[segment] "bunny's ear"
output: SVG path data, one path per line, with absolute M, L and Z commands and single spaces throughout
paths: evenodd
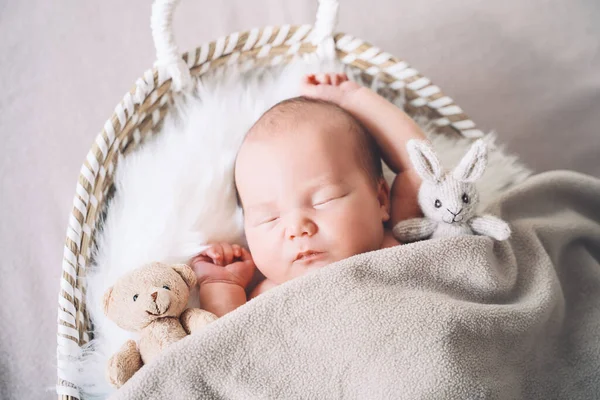
M 452 172 L 453 175 L 457 180 L 465 182 L 473 182 L 481 177 L 486 167 L 487 161 L 487 147 L 483 140 L 480 139 L 474 143 L 466 154 Z
M 411 161 L 417 172 L 422 179 L 436 182 L 441 179 L 443 172 L 438 159 L 431 147 L 424 141 L 412 139 L 407 142 L 407 150 Z

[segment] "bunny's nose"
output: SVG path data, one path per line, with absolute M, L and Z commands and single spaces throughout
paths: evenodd
M 457 214 L 451 211 L 451 210 L 447 208 L 447 212 L 448 210 L 452 215 L 452 219 L 451 223 L 456 222 L 454 221 L 459 221 L 461 220 L 457 219 L 458 215 L 464 210 L 462 209 L 460 209 Z
M 151 294 L 152 299 L 155 301 L 156 301 L 157 295 L 159 293 L 155 292 Z

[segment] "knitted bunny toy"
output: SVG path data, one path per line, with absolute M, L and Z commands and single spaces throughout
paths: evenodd
M 487 147 L 481 139 L 475 142 L 457 166 L 450 172 L 443 172 L 437 157 L 432 149 L 426 142 L 412 139 L 407 144 L 407 149 L 412 163 L 423 181 L 418 194 L 418 200 L 425 218 L 415 218 L 399 222 L 393 229 L 394 236 L 401 242 L 410 242 L 430 237 L 434 238 L 468 234 L 486 235 L 498 240 L 506 240 L 510 235 L 510 229 L 507 223 L 496 217 L 489 215 L 475 216 L 476 208 L 479 198 L 474 182 L 481 177 L 485 169 L 487 160 Z

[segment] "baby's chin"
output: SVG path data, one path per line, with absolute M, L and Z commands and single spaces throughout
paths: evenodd
M 324 258 L 324 259 L 308 261 L 297 261 L 293 263 L 290 273 L 291 277 L 290 279 L 296 278 L 318 270 L 336 261 Z
M 269 280 L 277 284 L 282 284 L 288 281 L 305 275 L 309 273 L 315 272 L 326 266 L 350 257 L 354 255 L 353 253 L 345 257 L 339 255 L 335 256 L 329 253 L 323 253 L 323 254 L 295 261 L 287 267 L 287 269 L 283 274 L 280 269 L 276 271 L 270 268 L 261 268 L 261 266 L 257 266 L 263 275 Z M 360 254 L 359 252 L 355 254 Z
M 277 274 L 269 273 L 270 271 L 262 269 L 258 267 L 262 274 L 269 280 L 277 284 L 282 284 L 286 282 L 305 275 L 309 273 L 317 271 L 323 267 L 324 267 L 332 263 L 328 260 L 316 260 L 312 262 L 295 262 L 290 265 L 285 273 L 286 274 Z

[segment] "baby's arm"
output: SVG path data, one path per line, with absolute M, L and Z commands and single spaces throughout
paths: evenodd
M 256 268 L 248 251 L 240 246 L 223 243 L 213 245 L 194 258 L 190 263 L 198 278 L 200 304 L 202 308 L 220 317 L 234 310 L 238 307 L 246 303 L 247 299 L 245 289 L 249 284 Z
M 312 75 L 306 76 L 302 92 L 309 97 L 314 97 L 334 102 L 349 112 L 367 128 L 373 136 L 381 151 L 383 159 L 393 172 L 397 174 L 396 178 L 391 189 L 391 200 L 392 205 L 391 218 L 393 225 L 404 219 L 420 216 L 421 212 L 417 200 L 417 195 L 421 180 L 412 167 L 406 147 L 406 143 L 411 139 L 425 140 L 425 135 L 419 127 L 407 114 L 390 102 L 373 91 L 348 80 L 344 74 L 324 74 L 318 76 Z

